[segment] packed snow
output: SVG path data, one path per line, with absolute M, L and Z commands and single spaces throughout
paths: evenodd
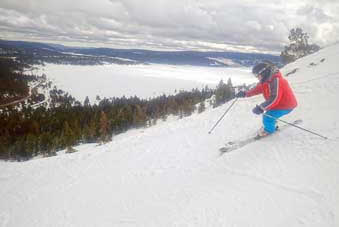
M 299 105 L 294 111 L 282 119 L 291 122 L 296 119 L 303 119 L 302 127 L 328 137 L 327 140 L 293 127 L 289 127 L 273 136 L 257 141 L 242 148 L 220 156 L 218 149 L 226 142 L 251 135 L 261 126 L 261 117 L 252 114 L 251 109 L 264 99 L 260 96 L 239 100 L 212 133 L 207 133 L 228 107 L 230 103 L 214 109 L 209 108 L 205 112 L 181 119 L 172 116 L 167 120 L 149 128 L 131 130 L 125 133 L 113 137 L 112 142 L 99 146 L 95 144 L 84 144 L 74 148 L 80 151 L 72 154 L 61 153 L 57 156 L 18 163 L 14 162 L 0 162 L 0 226 L 159 226 L 241 226 L 293 227 L 297 226 L 332 227 L 339 226 L 339 155 L 338 151 L 339 133 L 338 101 L 339 93 L 339 72 L 337 61 L 339 57 L 339 44 L 322 50 L 288 65 L 281 70 L 285 74 L 296 71 L 287 77 L 296 94 Z M 189 75 L 193 78 L 201 75 Z

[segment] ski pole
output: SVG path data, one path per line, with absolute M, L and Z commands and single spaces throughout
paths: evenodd
M 231 108 L 235 103 L 238 99 L 237 97 L 232 103 L 221 117 L 212 128 L 208 133 L 208 134 L 212 134 L 211 133 L 219 123 L 224 117 Z
M 328 137 L 323 136 L 319 134 L 309 130 L 301 127 L 292 123 L 290 123 L 286 121 L 276 118 L 270 115 L 264 113 L 264 115 L 273 119 L 284 123 L 295 127 L 302 130 L 318 136 L 325 139 L 328 139 Z

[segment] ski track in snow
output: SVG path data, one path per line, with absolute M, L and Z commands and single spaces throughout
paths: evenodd
M 179 120 L 171 115 L 166 122 L 159 121 L 157 125 L 146 129 L 135 129 L 113 137 L 113 141 L 104 145 L 86 144 L 75 147 L 79 152 L 71 154 L 60 152 L 58 156 L 20 163 L 10 162 L 0 162 L 0 226 L 185 226 L 270 226 L 281 226 L 334 227 L 339 225 L 339 176 L 339 156 L 338 152 L 339 138 L 338 104 L 339 74 L 336 70 L 339 49 L 339 45 L 325 49 L 288 65 L 283 69 L 285 73 L 299 67 L 298 72 L 288 77 L 299 101 L 299 107 L 283 119 L 290 122 L 300 117 L 304 120 L 300 126 L 317 132 L 331 138 L 326 140 L 293 127 L 288 128 L 269 138 L 255 142 L 235 151 L 219 156 L 218 148 L 228 141 L 246 137 L 253 134 L 261 125 L 261 117 L 251 114 L 251 108 L 262 101 L 260 96 L 239 100 L 211 135 L 207 133 L 231 103 Z M 310 67 L 310 62 L 316 62 L 316 66 Z M 327 59 L 319 64 L 322 58 Z

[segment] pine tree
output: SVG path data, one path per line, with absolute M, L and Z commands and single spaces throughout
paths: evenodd
M 36 139 L 34 135 L 30 134 L 29 133 L 26 137 L 25 142 L 26 149 L 28 153 L 29 153 L 33 156 L 37 155 L 36 150 Z
M 229 78 L 227 82 L 226 91 L 226 101 L 230 100 L 230 99 L 234 98 L 235 94 L 235 90 L 233 86 L 231 78 Z
M 185 101 L 183 105 L 183 113 L 185 117 L 188 116 L 189 116 L 193 113 L 195 109 L 195 105 L 193 104 L 192 100 L 189 99 L 185 100 Z
M 319 46 L 315 44 L 311 44 L 311 46 L 308 42 L 309 36 L 306 32 L 303 32 L 302 28 L 294 28 L 290 30 L 290 32 L 288 38 L 290 42 L 290 45 L 284 47 L 284 51 L 282 51 L 280 56 L 285 64 L 295 61 L 295 60 L 310 54 L 318 51 L 320 48 Z
M 215 94 L 215 101 L 213 105 L 213 107 L 216 107 L 222 104 L 223 104 L 229 100 L 234 97 L 234 91 L 231 79 L 228 79 L 228 81 L 226 85 L 223 81 L 223 80 L 220 81 L 216 89 Z
M 213 106 L 214 107 L 216 107 L 224 103 L 225 89 L 226 85 L 224 84 L 223 80 L 221 80 L 218 85 L 215 92 L 215 102 Z
M 0 142 L 0 158 L 7 159 L 9 159 L 11 155 L 10 152 L 10 150 L 8 148 L 10 144 L 10 136 L 8 131 L 5 127 L 3 130 L 0 130 L 1 131 Z
M 79 141 L 81 138 L 82 133 L 79 121 L 80 120 L 76 119 L 73 124 L 72 128 L 73 134 L 74 132 L 74 137 L 76 141 Z
M 134 125 L 136 125 L 138 127 L 144 126 L 146 125 L 147 117 L 145 111 L 139 106 L 141 105 L 136 105 L 136 108 L 133 120 Z
M 109 125 L 107 117 L 104 111 L 101 111 L 100 120 L 100 139 L 102 143 L 105 143 L 109 141 L 108 134 L 108 129 Z
M 68 149 L 66 150 L 71 151 L 72 149 L 72 147 L 75 143 L 74 133 L 72 129 L 70 127 L 67 121 L 65 121 L 63 130 L 63 134 L 62 138 L 63 136 L 64 146 Z
M 97 137 L 97 125 L 94 117 L 92 118 L 91 119 L 89 123 L 89 142 L 95 142 L 95 141 Z
M 84 103 L 84 107 L 89 107 L 90 106 L 90 102 L 88 96 L 86 96 Z

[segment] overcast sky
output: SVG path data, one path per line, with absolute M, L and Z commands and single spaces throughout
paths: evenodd
M 315 43 L 323 47 L 339 41 L 339 0 L 263 0 L 259 1 L 251 0 L 0 0 L 0 38 L 4 39 L 55 42 L 69 45 L 120 48 L 139 48 L 165 50 L 218 50 L 223 51 L 232 50 L 270 52 L 280 52 L 284 45 L 288 44 L 288 36 L 290 29 L 299 26 L 310 35 L 310 43 Z

